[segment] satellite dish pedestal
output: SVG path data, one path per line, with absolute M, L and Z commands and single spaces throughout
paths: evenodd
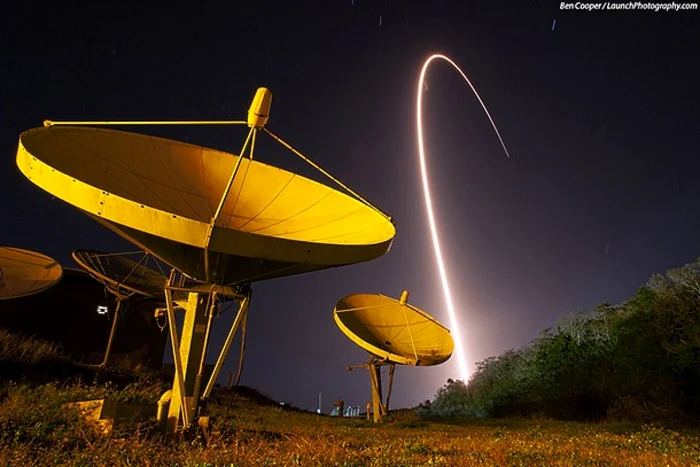
M 373 421 L 376 423 L 381 421 L 382 417 L 389 412 L 389 403 L 393 384 L 393 380 L 396 364 L 388 361 L 378 359 L 371 353 L 367 364 L 352 365 L 348 367 L 348 371 L 358 368 L 367 369 L 370 375 L 373 413 Z M 382 387 L 381 366 L 389 366 L 389 376 L 388 389 L 385 403 L 382 399 Z
M 165 431 L 173 434 L 177 432 L 181 410 L 183 413 L 183 426 L 188 426 L 190 420 L 194 419 L 197 404 L 195 390 L 197 376 L 202 377 L 198 373 L 199 362 L 205 357 L 206 323 L 207 323 L 206 304 L 204 298 L 198 293 L 190 293 L 185 311 L 183 324 L 177 349 L 173 347 L 173 354 L 179 356 L 180 364 L 176 366 L 175 377 L 177 384 L 173 384 L 172 394 Z M 175 342 L 172 337 L 176 331 L 174 319 L 169 325 L 171 335 L 171 342 Z
M 241 286 L 236 289 L 214 285 L 203 287 L 186 288 L 175 286 L 175 270 L 173 270 L 165 286 L 166 309 L 175 369 L 173 388 L 165 429 L 167 435 L 174 436 L 182 430 L 189 428 L 197 415 L 198 408 L 210 395 L 218 378 L 221 368 L 239 327 L 245 327 L 247 320 L 247 313 L 252 291 L 248 286 Z M 221 296 L 235 299 L 241 303 L 216 362 L 212 373 L 202 392 L 202 388 L 207 351 L 214 316 L 218 310 L 218 299 Z M 174 312 L 173 292 L 183 292 L 189 290 L 182 330 L 178 333 Z
M 381 418 L 387 413 L 382 401 L 381 368 L 379 364 L 369 363 L 368 366 L 370 375 L 372 391 L 373 419 L 375 423 L 381 420 Z M 370 357 L 370 363 L 374 359 Z

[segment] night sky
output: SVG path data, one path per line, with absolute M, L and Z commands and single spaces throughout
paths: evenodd
M 19 133 L 46 120 L 244 119 L 256 87 L 267 86 L 273 93 L 270 128 L 396 219 L 397 233 L 391 252 L 372 262 L 255 284 L 249 320 L 248 351 L 242 382 L 274 398 L 313 410 L 322 391 L 326 413 L 336 397 L 362 407 L 370 398 L 367 372 L 345 373 L 345 366 L 365 362 L 366 354 L 342 335 L 333 322 L 332 311 L 337 299 L 350 293 L 373 292 L 398 297 L 404 288 L 411 292 L 410 301 L 447 324 L 448 319 L 430 242 L 419 178 L 414 118 L 415 87 L 423 60 L 437 51 L 451 56 L 472 79 L 495 119 L 513 158 L 507 159 L 477 101 L 451 66 L 437 61 L 429 71 L 425 107 L 427 152 L 440 231 L 469 364 L 524 345 L 563 314 L 625 300 L 654 273 L 689 262 L 700 254 L 700 12 L 606 11 L 560 11 L 559 2 L 326 0 L 310 2 L 221 2 L 222 7 L 200 1 L 184 8 L 163 2 L 23 2 L 25 6 L 3 7 L 0 41 L 0 244 L 40 251 L 71 267 L 70 250 L 131 251 L 133 247 L 83 214 L 28 182 L 14 164 Z M 397 368 L 393 406 L 411 406 L 432 396 L 448 377 L 459 378 L 455 357 L 438 368 Z M 238 153 L 246 131 L 241 127 L 130 128 Z M 304 170 L 299 160 L 268 140 L 257 149 L 257 159 L 294 170 Z M 231 313 L 223 316 L 213 342 L 221 344 Z M 237 355 L 233 351 L 221 379 L 236 367 Z

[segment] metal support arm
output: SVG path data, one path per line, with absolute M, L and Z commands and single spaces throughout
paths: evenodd
M 241 301 L 239 310 L 233 322 L 215 365 L 209 381 L 202 395 L 202 399 L 208 398 L 218 378 L 218 376 L 226 356 L 234 339 L 236 332 L 242 321 L 246 320 L 251 294 L 250 290 L 247 296 Z

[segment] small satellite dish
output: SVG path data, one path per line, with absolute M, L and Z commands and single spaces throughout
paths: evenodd
M 339 300 L 334 311 L 334 318 L 337 325 L 348 338 L 380 360 L 403 365 L 424 366 L 438 365 L 449 359 L 454 349 L 454 343 L 449 330 L 428 314 L 403 300 L 399 300 L 379 294 L 353 294 Z M 404 292 L 406 299 L 408 294 Z
M 379 294 L 355 294 L 344 297 L 338 301 L 334 310 L 334 319 L 340 330 L 352 341 L 370 354 L 368 364 L 352 365 L 347 369 L 364 368 L 369 370 L 372 385 L 373 417 L 375 422 L 379 421 L 388 411 L 394 373 L 396 364 L 415 366 L 430 366 L 442 364 L 449 359 L 454 349 L 454 343 L 449 330 L 427 313 L 407 303 L 408 292 L 404 291 L 399 300 Z M 385 403 L 382 402 L 381 366 L 389 365 L 389 386 Z
M 60 281 L 63 273 L 62 267 L 54 259 L 39 253 L 23 249 L 8 247 L 0 247 L 0 300 L 22 297 L 35 294 L 48 289 Z

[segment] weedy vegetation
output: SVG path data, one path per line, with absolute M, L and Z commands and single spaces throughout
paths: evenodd
M 0 462 L 4 465 L 78 466 L 101 465 L 182 466 L 486 466 L 677 466 L 700 465 L 700 432 L 689 428 L 674 430 L 653 425 L 628 423 L 585 423 L 526 418 L 485 419 L 469 418 L 423 418 L 414 410 L 393 411 L 381 424 L 376 425 L 364 419 L 320 416 L 277 404 L 254 391 L 243 388 L 237 392 L 217 390 L 207 408 L 212 418 L 212 431 L 207 438 L 197 432 L 183 442 L 171 443 L 164 440 L 154 421 L 123 426 L 106 436 L 101 435 L 73 409 L 65 407 L 66 402 L 107 397 L 128 401 L 155 401 L 166 386 L 156 375 L 147 371 L 89 373 L 82 369 L 66 379 L 63 370 L 53 373 L 49 366 L 39 370 L 42 360 L 30 352 L 22 352 L 16 347 L 0 356 Z M 7 380 L 7 368 L 19 365 L 18 358 L 34 371 L 25 374 L 44 377 L 39 384 L 17 373 Z M 55 349 L 43 355 L 51 361 L 65 357 Z M 12 348 L 0 343 L 0 349 Z
M 0 399 L 0 458 L 5 465 L 79 466 L 98 465 L 188 466 L 474 466 L 679 466 L 700 465 L 700 432 L 689 430 L 672 430 L 654 426 L 617 423 L 587 423 L 525 419 L 479 419 L 423 420 L 412 409 L 393 413 L 382 423 L 377 425 L 363 419 L 333 418 L 262 403 L 246 395 L 220 390 L 208 407 L 215 422 L 207 443 L 201 435 L 173 444 L 164 441 L 154 422 L 134 424 L 116 431 L 107 437 L 99 435 L 73 410 L 66 409 L 63 402 L 121 393 L 126 398 L 139 398 L 157 390 L 159 383 L 115 389 L 113 385 L 76 383 L 70 384 L 50 383 L 37 386 L 4 383 Z

